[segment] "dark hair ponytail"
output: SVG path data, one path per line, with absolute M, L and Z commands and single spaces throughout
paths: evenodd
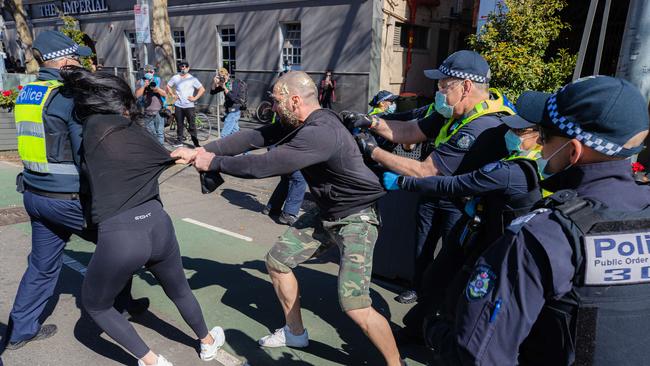
M 138 110 L 135 97 L 128 84 L 122 79 L 116 76 L 104 73 L 94 73 L 80 67 L 67 67 L 61 70 L 61 75 L 64 85 L 61 90 L 62 93 L 73 98 L 75 106 L 74 112 L 76 117 L 82 122 L 92 115 L 99 114 L 123 114 L 127 111 L 131 121 L 138 122 L 142 117 Z

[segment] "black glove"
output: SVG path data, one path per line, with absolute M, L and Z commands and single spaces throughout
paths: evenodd
M 354 112 L 346 111 L 342 111 L 340 114 L 343 119 L 344 124 L 351 132 L 355 129 L 368 129 L 372 125 L 372 121 L 371 117 L 367 116 L 366 114 Z
M 210 171 L 204 172 L 199 173 L 202 193 L 207 194 L 212 192 L 217 189 L 220 185 L 224 183 L 224 180 L 218 172 L 214 171 Z
M 355 139 L 361 151 L 364 156 L 371 157 L 374 150 L 378 145 L 376 140 L 374 136 L 370 133 L 366 132 L 363 132 L 355 135 Z

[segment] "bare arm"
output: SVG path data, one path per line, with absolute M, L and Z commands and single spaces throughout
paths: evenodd
M 408 121 L 387 121 L 380 118 L 375 118 L 371 129 L 374 133 L 387 139 L 394 143 L 407 144 L 412 144 L 421 142 L 427 140 L 427 137 L 420 128 L 416 120 Z
M 205 92 L 205 88 L 202 86 L 198 88 L 198 92 L 197 92 L 196 96 L 188 97 L 188 100 L 193 102 L 194 101 L 198 100 Z
M 375 148 L 372 153 L 372 159 L 379 163 L 386 168 L 392 171 L 402 175 L 417 177 L 421 177 L 434 176 L 440 174 L 430 154 L 423 162 L 392 154 L 379 148 Z

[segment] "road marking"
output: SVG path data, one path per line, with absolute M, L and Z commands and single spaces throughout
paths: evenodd
M 211 230 L 231 236 L 240 239 L 250 242 L 254 241 L 253 240 L 252 238 L 221 228 L 207 224 L 201 222 L 190 218 L 183 218 L 182 221 L 183 221 L 197 225 Z
M 64 253 L 62 257 L 63 261 L 63 264 L 67 265 L 70 268 L 85 277 L 85 272 L 86 274 L 87 269 L 83 264 L 65 254 Z

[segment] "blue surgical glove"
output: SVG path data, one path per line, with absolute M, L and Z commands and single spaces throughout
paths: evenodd
M 388 190 L 399 190 L 400 188 L 398 184 L 398 178 L 401 176 L 397 174 L 392 172 L 384 172 L 383 175 L 383 181 L 384 187 Z

